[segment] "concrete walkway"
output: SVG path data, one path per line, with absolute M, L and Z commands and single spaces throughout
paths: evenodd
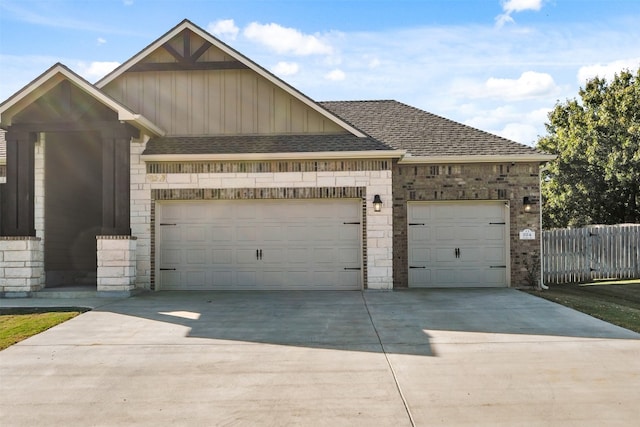
M 426 290 L 387 292 L 275 292 L 151 293 L 120 300 L 96 300 L 94 310 L 0 352 L 0 426 L 63 425 L 314 425 L 411 426 L 456 425 L 635 426 L 640 418 L 640 335 L 515 290 L 466 290 Z M 21 305 L 15 300 L 0 300 L 0 306 Z

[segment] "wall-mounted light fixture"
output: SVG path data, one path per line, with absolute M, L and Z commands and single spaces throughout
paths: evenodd
M 536 202 L 534 199 L 528 196 L 525 196 L 523 199 L 523 207 L 525 212 L 531 212 L 533 206 Z
M 380 212 L 382 207 L 382 201 L 380 197 L 381 196 L 377 194 L 374 196 L 373 203 L 374 211 L 376 212 Z

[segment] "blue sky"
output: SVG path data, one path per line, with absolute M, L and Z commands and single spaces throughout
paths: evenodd
M 575 97 L 588 78 L 598 75 L 610 78 L 622 69 L 637 69 L 640 65 L 640 0 L 305 0 L 51 0 L 47 1 L 0 0 L 0 101 L 7 98 L 56 62 L 61 62 L 93 82 L 152 42 L 186 17 L 316 100 L 395 99 L 443 116 L 530 145 L 544 132 L 547 114 L 557 102 Z

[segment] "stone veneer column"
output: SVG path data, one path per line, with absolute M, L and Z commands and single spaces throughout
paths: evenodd
M 123 236 L 96 236 L 97 242 L 97 292 L 108 292 L 129 293 L 135 288 L 136 278 L 136 237 L 125 235 Z
M 41 238 L 32 236 L 0 236 L 0 294 L 7 296 L 25 297 L 30 295 L 30 293 L 40 290 L 43 286 L 42 277 L 44 277 L 44 258 Z

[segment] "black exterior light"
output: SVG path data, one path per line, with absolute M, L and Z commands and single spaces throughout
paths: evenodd
M 531 212 L 532 209 L 534 204 L 535 204 L 535 200 L 528 196 L 525 196 L 523 199 L 523 207 L 525 212 Z
M 380 212 L 382 207 L 382 201 L 380 197 L 381 196 L 377 194 L 374 196 L 373 203 L 374 211 L 376 212 Z

